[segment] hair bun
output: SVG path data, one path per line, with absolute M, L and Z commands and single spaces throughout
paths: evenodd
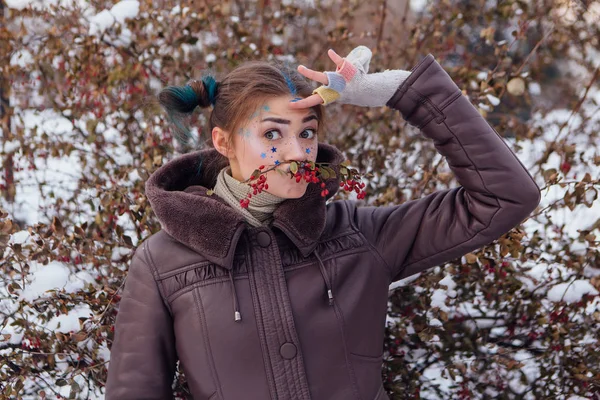
M 204 83 L 205 90 L 208 94 L 208 99 L 210 104 L 215 105 L 218 89 L 219 83 L 212 76 L 208 75 L 202 78 L 203 85 Z
M 200 81 L 196 80 L 191 80 L 185 85 L 192 89 L 195 94 L 196 101 L 196 105 L 202 108 L 206 108 L 213 104 L 214 107 L 214 101 L 210 94 L 210 90 L 204 82 L 204 80 Z

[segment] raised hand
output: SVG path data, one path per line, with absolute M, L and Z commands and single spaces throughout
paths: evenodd
M 303 75 L 325 85 L 316 89 L 311 96 L 291 104 L 291 108 L 305 108 L 320 104 L 328 104 L 335 101 L 344 104 L 350 104 L 368 107 L 383 107 L 410 74 L 410 71 L 400 70 L 387 70 L 378 73 L 368 74 L 369 65 L 372 55 L 371 50 L 364 46 L 358 46 L 350 52 L 347 57 L 342 58 L 332 50 L 328 50 L 328 54 L 335 63 L 337 67 L 335 72 L 328 71 L 322 72 L 315 71 L 302 66 L 298 66 L 298 71 Z
M 301 74 L 310 79 L 327 86 L 330 80 L 329 76 L 335 73 L 327 71 L 323 72 L 310 69 L 302 65 L 298 65 L 298 70 Z M 314 94 L 302 100 L 290 103 L 290 108 L 298 109 L 301 108 L 307 108 L 324 103 L 324 99 L 318 94 L 313 92 Z M 328 49 L 328 55 L 335 64 L 340 67 L 344 64 L 344 59 L 336 53 L 333 49 Z M 332 77 L 332 81 L 336 81 L 336 77 Z

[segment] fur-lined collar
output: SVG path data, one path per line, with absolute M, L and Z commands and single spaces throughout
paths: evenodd
M 218 172 L 228 164 L 228 159 L 212 148 L 182 155 L 168 162 L 155 171 L 145 183 L 145 192 L 153 210 L 160 222 L 163 230 L 175 239 L 206 257 L 210 261 L 223 267 L 231 269 L 237 243 L 244 229 L 250 227 L 241 213 L 231 208 L 225 201 L 215 194 L 207 195 L 207 190 L 213 188 L 216 182 Z M 325 183 L 329 193 L 326 199 L 320 196 L 321 188 L 315 184 L 309 184 L 303 198 L 284 200 L 273 214 L 274 221 L 272 226 L 278 228 L 288 236 L 306 258 L 313 250 L 325 227 L 326 217 L 326 200 L 334 195 L 339 188 L 339 164 L 344 161 L 344 156 L 336 147 L 321 142 L 318 146 L 317 162 L 328 163 L 336 171 L 337 177 L 328 179 Z

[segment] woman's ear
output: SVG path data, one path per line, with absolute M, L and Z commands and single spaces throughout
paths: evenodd
M 230 159 L 235 157 L 234 151 L 229 146 L 228 141 L 229 137 L 229 133 L 225 131 L 218 127 L 214 127 L 212 131 L 212 139 L 214 147 L 217 151 L 226 157 Z

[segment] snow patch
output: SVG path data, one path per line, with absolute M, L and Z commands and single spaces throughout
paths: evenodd
M 10 65 L 14 66 L 18 66 L 25 69 L 28 65 L 32 64 L 34 60 L 32 55 L 28 50 L 22 49 L 13 53 L 10 60 Z
M 70 272 L 68 268 L 62 263 L 53 260 L 52 262 L 45 266 L 38 263 L 30 263 L 32 268 L 35 271 L 30 275 L 31 282 L 23 290 L 21 294 L 21 298 L 28 301 L 32 301 L 38 298 L 47 296 L 47 291 L 55 289 L 63 289 L 67 283 Z
M 90 283 L 94 283 L 93 277 L 86 271 L 82 271 L 72 274 L 67 266 L 60 262 L 53 261 L 46 265 L 35 262 L 30 262 L 30 275 L 25 278 L 31 282 L 26 285 L 21 294 L 20 298 L 31 302 L 38 298 L 49 297 L 48 290 L 59 290 L 63 289 L 68 293 L 72 293 L 82 289 Z
M 551 288 L 548 292 L 548 298 L 552 301 L 559 302 L 563 301 L 567 303 L 573 303 L 581 301 L 583 296 L 587 294 L 594 295 L 598 295 L 599 293 L 590 283 L 589 281 L 583 280 L 575 280 L 571 282 L 558 284 Z
M 81 304 L 71 309 L 67 314 L 63 314 L 56 316 L 49 320 L 46 326 L 50 331 L 56 331 L 64 333 L 77 332 L 81 330 L 79 318 L 89 318 L 94 315 L 88 304 Z

